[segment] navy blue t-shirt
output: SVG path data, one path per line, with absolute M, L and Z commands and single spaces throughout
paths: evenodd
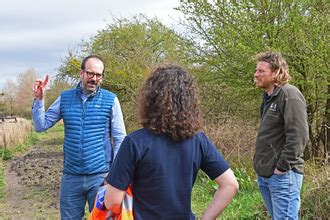
M 191 195 L 193 186 L 199 169 L 203 170 L 212 180 L 222 174 L 230 167 L 219 152 L 203 132 L 196 133 L 193 137 L 177 142 L 171 140 L 168 136 L 164 135 L 155 134 L 143 128 L 128 135 L 123 141 L 109 174 L 106 179 L 110 185 L 121 190 L 126 190 L 129 184 L 132 184 L 134 217 L 138 220 L 161 219 L 181 220 L 190 219 L 196 219 L 191 210 Z

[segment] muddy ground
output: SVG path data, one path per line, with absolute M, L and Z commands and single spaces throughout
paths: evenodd
M 60 180 L 61 176 L 63 159 L 62 148 L 63 139 L 58 136 L 51 133 L 49 135 L 45 135 L 45 139 L 41 140 L 35 145 L 31 147 L 29 151 L 7 162 L 6 163 L 5 171 L 6 189 L 4 201 L 0 205 L 0 219 L 59 219 L 59 196 Z

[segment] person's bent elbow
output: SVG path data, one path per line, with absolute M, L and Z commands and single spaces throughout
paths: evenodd
M 228 187 L 232 189 L 235 193 L 235 194 L 238 193 L 239 189 L 239 184 L 236 178 L 234 178 L 231 183 L 228 184 Z
M 222 190 L 227 192 L 230 197 L 233 197 L 238 193 L 239 189 L 239 184 L 236 178 L 231 170 L 229 168 L 228 173 L 229 171 L 230 175 L 226 175 L 226 178 L 222 179 L 221 182 L 216 182 L 219 184 L 219 188 L 218 189 Z
M 224 173 L 214 180 L 221 188 L 223 187 L 227 187 L 231 189 L 235 192 L 235 195 L 238 192 L 239 188 L 239 184 L 232 170 L 229 167 L 229 169 L 224 172 Z

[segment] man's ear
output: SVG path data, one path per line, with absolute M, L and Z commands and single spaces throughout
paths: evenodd
M 81 81 L 83 78 L 83 74 L 84 74 L 83 70 L 80 70 L 80 77 Z

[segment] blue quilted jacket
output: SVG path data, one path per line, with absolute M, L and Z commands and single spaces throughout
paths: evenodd
M 85 104 L 81 98 L 82 89 L 78 86 L 77 88 L 65 91 L 61 95 L 60 111 L 63 119 L 65 128 L 64 149 L 64 173 L 79 175 L 103 173 L 109 171 L 111 150 L 111 142 L 106 130 L 107 124 L 111 125 L 111 114 L 113 102 L 116 95 L 106 90 L 99 88 L 95 94 L 87 98 Z

